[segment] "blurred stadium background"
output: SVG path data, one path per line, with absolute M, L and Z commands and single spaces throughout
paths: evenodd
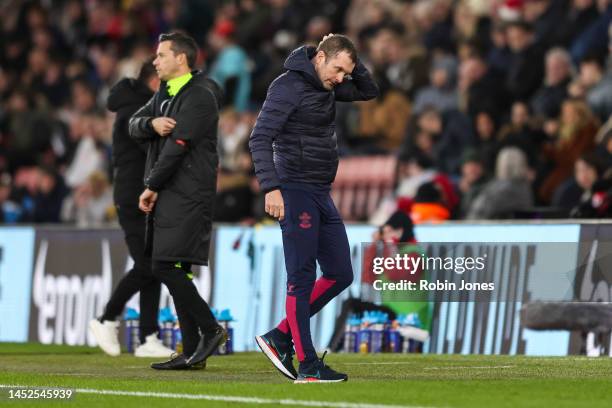
M 336 132 L 341 158 L 332 195 L 348 226 L 357 277 L 361 270 L 360 243 L 370 241 L 373 231 L 397 208 L 411 214 L 420 242 L 493 242 L 509 250 L 509 243 L 573 243 L 572 251 L 556 248 L 566 267 L 558 276 L 571 281 L 571 293 L 561 300 L 612 302 L 611 260 L 607 244 L 612 237 L 612 47 L 612 1 L 606 0 L 97 0 L 1 0 L 0 5 L 0 315 L 0 342 L 93 346 L 86 322 L 100 313 L 114 285 L 130 265 L 113 202 L 111 133 L 114 115 L 105 108 L 110 88 L 123 77 L 136 77 L 143 62 L 154 53 L 159 33 L 183 29 L 201 46 L 197 65 L 223 86 L 227 99 L 219 120 L 219 170 L 215 237 L 210 268 L 201 268 L 196 282 L 201 293 L 218 309 L 229 308 L 236 319 L 234 348 L 238 351 L 254 350 L 253 335 L 264 331 L 282 315 L 284 268 L 279 230 L 266 216 L 248 150 L 248 139 L 270 82 L 283 71 L 283 61 L 290 51 L 303 43 L 316 44 L 328 32 L 350 35 L 382 91 L 376 100 L 351 104 L 337 103 Z M 605 406 L 604 383 L 612 378 L 611 363 L 582 360 L 546 360 L 541 371 L 526 359 L 424 360 L 404 360 L 421 371 L 384 370 L 389 360 L 340 360 L 347 371 L 364 364 L 384 364 L 372 371 L 355 369 L 364 382 L 395 378 L 397 387 L 432 385 L 427 366 L 449 383 L 469 386 L 478 378 L 480 390 L 455 400 L 457 406 L 583 405 L 576 395 L 591 390 L 588 406 Z M 595 343 L 586 331 L 534 332 L 520 323 L 520 304 L 539 299 L 535 291 L 517 293 L 516 306 L 483 313 L 457 302 L 436 308 L 426 353 L 541 356 L 612 353 L 609 332 Z M 81 372 L 106 363 L 94 349 L 42 348 L 0 344 L 0 383 L 70 385 L 69 368 L 86 360 Z M 357 388 L 336 397 L 326 392 L 325 401 L 388 402 L 452 406 L 452 393 L 387 400 L 372 387 L 362 396 Z M 219 377 L 236 382 L 236 388 L 206 388 L 206 392 L 281 398 L 282 393 L 259 389 L 245 377 L 233 377 L 231 367 L 267 369 L 246 354 Z M 313 320 L 318 348 L 327 347 L 343 298 L 360 295 L 359 278 L 346 294 Z M 521 383 L 521 377 L 545 382 L 549 388 L 541 399 L 526 398 L 539 390 Z M 42 368 L 36 356 L 56 360 L 57 373 L 34 377 Z M 91 372 L 107 380 L 84 385 L 111 387 L 118 372 Z M 464 377 L 456 377 L 452 367 L 513 367 L 518 369 L 467 370 Z M 492 383 L 504 390 L 490 404 L 485 390 Z M 129 388 L 158 390 L 156 379 L 146 378 L 148 389 L 136 380 Z M 127 373 L 140 362 L 127 357 L 117 365 Z M 527 252 L 521 252 L 516 268 L 528 273 Z M 508 275 L 517 269 L 500 264 L 500 273 Z M 202 391 L 195 385 L 181 388 L 186 393 Z M 270 382 L 281 381 L 270 373 L 264 375 Z M 534 248 L 545 257 L 549 247 Z M 93 399 L 87 404 L 113 401 Z

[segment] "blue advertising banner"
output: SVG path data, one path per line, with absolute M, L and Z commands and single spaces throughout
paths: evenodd
M 430 342 L 425 345 L 425 350 L 434 353 L 489 354 L 517 354 L 559 356 L 568 354 L 570 333 L 566 331 L 535 331 L 521 327 L 519 314 L 523 301 L 505 302 L 491 302 L 487 305 L 470 303 L 444 302 L 435 304 L 434 323 Z M 578 260 L 578 246 L 559 245 L 558 248 L 549 243 L 579 243 L 581 225 L 576 224 L 558 225 L 509 225 L 457 224 L 441 226 L 430 225 L 417 227 L 415 233 L 420 242 L 479 242 L 500 243 L 501 249 L 511 242 L 522 243 L 541 243 L 531 248 L 533 263 L 530 267 L 531 285 L 541 290 L 547 285 L 540 283 L 548 279 L 568 279 L 568 270 L 574 275 Z M 520 248 L 519 253 L 520 262 L 526 263 L 526 248 Z M 558 249 L 573 248 L 572 252 Z M 505 265 L 499 265 L 497 269 L 503 269 Z
M 251 228 L 235 227 L 221 227 L 217 230 L 216 243 L 213 297 L 214 308 L 223 309 L 230 308 L 236 321 L 234 325 L 234 346 L 236 351 L 257 350 L 253 337 L 267 331 L 284 318 L 286 277 L 280 229 L 276 226 Z M 430 340 L 424 347 L 425 352 L 438 353 L 524 354 L 531 355 L 567 355 L 570 333 L 566 332 L 538 332 L 525 329 L 520 325 L 519 311 L 523 301 L 518 300 L 510 302 L 501 301 L 483 304 L 448 302 L 437 302 L 433 312 L 437 323 L 433 325 Z M 455 224 L 418 226 L 415 232 L 419 241 L 428 243 L 441 242 L 487 242 L 504 247 L 511 243 L 548 243 L 552 242 L 578 243 L 581 225 L 481 225 Z M 332 335 L 335 321 L 343 301 L 350 296 L 359 297 L 362 292 L 361 277 L 361 243 L 370 242 L 374 226 L 348 225 L 347 229 L 351 250 L 355 280 L 351 287 L 311 319 L 311 330 L 315 346 L 320 350 L 326 347 Z M 570 267 L 563 270 L 564 274 L 577 264 L 577 251 L 568 251 L 559 254 L 550 252 L 555 249 L 549 245 L 533 245 L 529 250 L 534 262 L 530 267 L 530 277 L 538 288 L 537 280 L 549 276 L 557 269 L 546 263 L 551 260 Z M 527 249 L 521 247 L 518 251 L 522 265 L 526 263 Z M 499 263 L 499 273 L 511 273 L 508 265 Z
M 0 230 L 0 317 L 0 342 L 26 342 L 28 335 L 28 328 L 30 308 L 32 269 L 33 261 L 35 232 L 33 228 L 2 228 Z
M 266 332 L 277 325 L 285 315 L 286 274 L 280 229 L 276 226 L 252 228 L 230 227 L 217 228 L 215 260 L 215 284 L 213 290 L 213 306 L 218 309 L 230 309 L 235 320 L 234 327 L 234 347 L 235 351 L 257 350 L 253 336 Z M 321 312 L 310 320 L 315 347 L 320 349 L 326 347 L 332 335 L 335 320 L 342 303 L 351 293 L 356 298 L 359 294 L 360 285 L 359 281 L 361 265 L 361 243 L 370 241 L 374 228 L 370 226 L 348 226 L 347 233 L 351 249 L 353 269 L 356 277 L 353 285 L 340 296 L 328 304 Z

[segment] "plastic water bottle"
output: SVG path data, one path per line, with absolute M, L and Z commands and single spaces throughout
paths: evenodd
M 136 347 L 140 345 L 139 334 L 139 314 L 136 310 L 132 308 L 128 308 L 125 313 L 124 317 L 126 329 L 126 343 L 127 349 L 129 353 L 133 353 Z
M 355 353 L 359 352 L 359 341 L 358 334 L 360 330 L 361 320 L 357 315 L 354 315 L 352 319 L 349 321 L 350 327 L 350 333 L 351 333 L 349 341 L 349 352 Z
M 223 309 L 219 314 L 217 319 L 219 323 L 224 329 L 228 335 L 228 339 L 226 343 L 219 346 L 218 350 L 218 354 L 225 355 L 229 354 L 233 354 L 233 344 L 232 340 L 233 336 L 233 329 L 230 325 L 230 322 L 234 321 L 229 309 Z
M 355 353 L 359 351 L 358 346 L 358 335 L 360 323 L 360 319 L 355 315 L 351 315 L 347 321 L 345 328 L 344 343 L 344 352 L 351 353 Z
M 160 333 L 160 337 L 163 344 L 168 348 L 175 349 L 176 345 L 176 333 L 174 329 L 175 328 L 176 318 L 169 307 L 167 307 L 160 310 L 159 315 Z
M 371 337 L 370 352 L 375 353 L 379 353 L 383 351 L 383 343 L 384 321 L 385 323 L 383 314 L 379 312 L 375 312 L 372 317 L 373 321 L 371 327 Z
M 393 353 L 398 353 L 402 351 L 402 341 L 401 336 L 397 328 L 399 326 L 399 322 L 396 319 L 387 325 L 386 332 L 386 337 L 387 351 Z
M 420 319 L 418 314 L 413 312 L 406 316 L 406 323 L 411 326 L 418 328 L 422 328 L 422 323 Z M 418 352 L 422 346 L 422 342 L 412 339 L 411 339 L 409 343 L 409 352 L 412 353 Z
M 420 352 L 422 349 L 422 342 L 414 339 L 408 338 L 403 338 L 402 348 L 402 352 L 407 353 L 411 353 Z M 419 318 L 418 314 L 413 312 L 405 316 L 404 315 L 400 321 L 403 328 L 409 326 L 417 328 L 422 328 L 422 323 Z
M 361 353 L 366 353 L 370 352 L 371 348 L 371 332 L 370 328 L 372 317 L 369 312 L 364 312 L 364 316 L 361 321 L 361 327 L 358 333 L 358 337 L 359 351 Z
M 175 345 L 174 349 L 176 353 L 180 354 L 183 352 L 182 335 L 180 328 L 179 322 L 177 321 L 174 327 L 174 333 Z

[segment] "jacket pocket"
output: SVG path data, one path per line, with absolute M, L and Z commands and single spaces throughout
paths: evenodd
M 160 191 L 154 212 L 154 223 L 155 227 L 164 228 L 177 226 L 182 222 L 186 215 L 185 206 L 185 198 L 171 190 L 167 189 Z

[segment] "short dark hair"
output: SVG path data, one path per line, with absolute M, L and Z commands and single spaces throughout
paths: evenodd
M 583 154 L 577 159 L 586 163 L 589 167 L 593 168 L 596 172 L 598 177 L 602 176 L 606 168 L 605 164 L 601 158 L 595 151 L 591 151 Z
M 173 32 L 169 33 L 164 33 L 159 36 L 159 42 L 167 41 L 171 41 L 171 49 L 174 53 L 176 55 L 183 53 L 186 55 L 188 67 L 193 68 L 196 62 L 198 50 L 197 44 L 193 38 L 181 32 Z
M 154 56 L 151 56 L 144 61 L 142 65 L 137 79 L 142 82 L 145 82 L 150 78 L 155 75 L 157 75 L 156 72 L 153 62 L 155 58 Z
M 323 51 L 326 57 L 326 61 L 330 58 L 335 56 L 341 52 L 346 51 L 353 62 L 356 63 L 357 61 L 357 52 L 355 47 L 351 40 L 347 37 L 339 34 L 335 34 L 325 40 L 317 47 L 316 52 Z
M 606 56 L 601 53 L 597 52 L 589 52 L 581 59 L 580 64 L 596 64 L 600 69 L 605 67 L 605 64 Z
M 534 26 L 530 22 L 523 20 L 518 20 L 514 21 L 511 21 L 505 24 L 506 29 L 512 28 L 516 28 L 520 29 L 525 32 L 532 33 L 534 32 Z

